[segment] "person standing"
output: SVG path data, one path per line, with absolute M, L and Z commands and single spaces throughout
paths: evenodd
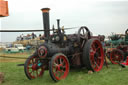
M 33 32 L 32 34 L 32 39 L 36 38 L 35 37 L 35 34 Z

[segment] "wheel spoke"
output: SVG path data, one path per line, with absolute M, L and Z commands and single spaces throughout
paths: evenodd
M 36 70 L 36 74 L 38 78 L 38 70 Z
M 31 76 L 35 77 L 35 71 L 32 72 L 33 75 Z
M 100 56 L 97 58 L 101 60 L 103 58 Z
M 110 58 L 113 60 L 116 60 L 114 56 Z
M 96 51 L 95 45 L 92 45 L 92 49 L 95 53 Z
M 55 60 L 56 64 L 59 64 L 58 59 Z
M 101 48 L 99 47 L 95 49 L 97 50 L 95 51 L 97 51 Z
M 35 59 L 35 63 L 38 64 L 39 63 L 39 59 Z
M 32 67 L 27 67 L 28 69 L 32 69 Z
M 96 66 L 94 62 L 96 61 L 92 60 L 91 63 L 92 68 L 96 68 L 94 67 Z
M 31 72 L 28 73 L 32 74 L 33 73 L 33 69 Z
M 62 62 L 63 67 L 65 64 L 64 59 Z
M 99 68 L 99 64 L 98 66 L 97 62 L 94 61 L 95 65 Z
M 58 69 L 55 73 L 56 76 L 58 76 L 59 72 L 58 74 Z
M 84 28 L 83 30 L 83 36 L 84 34 Z
M 62 64 L 62 59 L 60 57 L 60 64 Z
M 61 79 L 64 74 L 64 71 L 60 71 L 60 77 Z
M 94 56 L 95 52 L 93 51 L 89 53 L 91 54 L 89 55 Z
M 66 66 L 63 66 L 63 68 L 66 68 Z
M 119 56 L 118 59 L 120 61 L 122 61 L 122 56 Z
M 54 63 L 53 66 L 55 68 L 57 68 L 58 64 Z
M 34 64 L 34 60 L 32 59 L 31 58 L 32 64 Z

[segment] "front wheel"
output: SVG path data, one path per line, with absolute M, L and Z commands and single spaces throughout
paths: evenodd
M 43 68 L 42 64 L 37 55 L 33 54 L 35 55 L 30 56 L 26 61 L 24 66 L 24 70 L 27 77 L 27 78 L 31 80 L 32 79 L 34 79 L 43 75 L 44 71 L 44 66 Z
M 64 54 L 60 53 L 58 53 L 54 55 L 51 60 L 49 66 L 49 72 L 52 79 L 57 82 L 58 81 L 66 78 L 69 72 L 69 62 L 67 58 Z

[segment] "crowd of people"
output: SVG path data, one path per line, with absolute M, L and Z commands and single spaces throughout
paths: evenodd
M 39 38 L 41 41 L 43 38 L 43 37 L 40 33 L 38 37 L 36 34 L 32 33 L 33 34 L 28 34 L 26 35 L 22 34 L 15 39 L 18 41 L 20 41 L 33 39 Z

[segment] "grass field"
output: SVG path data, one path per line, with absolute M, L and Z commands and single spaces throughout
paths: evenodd
M 32 50 L 29 51 L 26 51 L 22 53 L 23 52 L 19 53 L 7 53 L 4 51 L 0 51 L 0 62 L 16 62 L 25 61 L 25 60 L 21 58 L 28 58 L 29 55 L 30 57 L 31 53 L 32 55 L 34 51 Z M 6 58 L 6 56 L 8 57 L 10 58 Z M 17 57 L 19 59 L 16 59 Z M 16 58 L 14 58 L 15 56 Z M 4 56 L 5 56 L 5 57 L 4 58 Z
M 5 79 L 4 83 L 0 84 L 3 85 L 128 85 L 128 68 L 121 68 L 120 66 L 116 65 L 109 64 L 109 68 L 107 68 L 104 66 L 102 70 L 99 72 L 95 72 L 92 74 L 88 74 L 88 71 L 85 69 L 71 69 L 68 76 L 65 80 L 60 81 L 56 83 L 52 80 L 50 76 L 48 71 L 45 71 L 44 75 L 41 77 L 37 79 L 32 80 L 28 80 L 24 73 L 24 69 L 23 66 L 17 66 L 17 64 L 21 64 L 24 63 L 24 60 L 20 61 L 14 60 L 16 61 L 10 62 L 0 62 L 0 72 L 3 72 L 5 75 Z M 14 54 L 9 54 L 12 55 Z

